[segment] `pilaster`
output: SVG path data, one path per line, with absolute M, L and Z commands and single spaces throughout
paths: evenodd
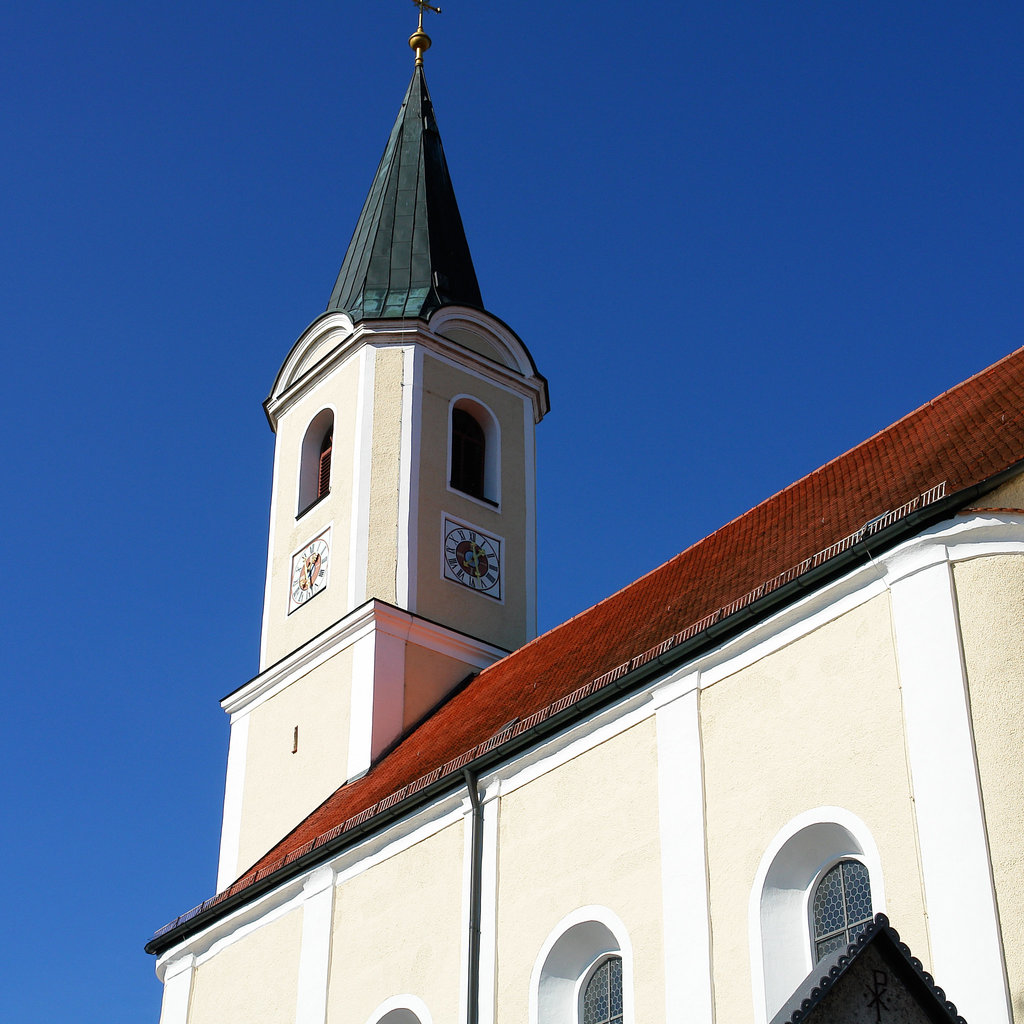
M 303 914 L 295 1024 L 323 1024 L 326 1020 L 335 873 L 329 866 L 315 870 L 306 881 L 303 888 Z
M 887 565 L 887 581 L 891 587 L 892 610 L 927 913 L 933 972 L 965 1019 L 1007 1024 L 1010 1014 L 971 726 L 954 588 L 947 550 L 941 543 L 916 548 Z
M 713 1017 L 711 982 L 711 942 L 706 855 L 703 776 L 698 699 L 699 673 L 694 672 L 661 685 L 652 692 L 657 732 L 659 812 L 661 847 L 665 966 L 665 1017 L 667 1024 L 711 1024 Z
M 216 891 L 221 892 L 237 877 L 246 761 L 248 744 L 249 716 L 245 714 L 231 720 L 220 848 Z
M 187 1024 L 192 985 L 195 972 L 196 957 L 189 953 L 167 963 L 163 968 L 163 978 L 164 988 L 160 1020 L 160 1024 Z

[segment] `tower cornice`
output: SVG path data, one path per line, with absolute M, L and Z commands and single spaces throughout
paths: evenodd
M 448 306 L 435 312 L 429 321 L 418 319 L 363 320 L 356 324 L 344 313 L 330 311 L 317 318 L 297 340 L 278 374 L 264 407 L 271 429 L 275 431 L 281 415 L 342 363 L 368 343 L 380 348 L 414 344 L 467 368 L 484 378 L 530 398 L 537 423 L 550 409 L 546 379 L 537 372 L 530 352 L 511 328 L 489 313 L 468 307 Z M 490 358 L 448 335 L 477 336 L 501 358 Z

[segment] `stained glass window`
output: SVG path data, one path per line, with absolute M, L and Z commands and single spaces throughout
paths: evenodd
M 595 969 L 585 986 L 582 1003 L 582 1024 L 622 1024 L 623 1018 L 622 985 L 622 961 L 620 957 L 614 956 L 606 959 Z
M 829 869 L 819 882 L 814 894 L 812 906 L 815 958 L 819 961 L 852 943 L 872 920 L 871 893 L 867 868 L 859 861 L 844 859 Z

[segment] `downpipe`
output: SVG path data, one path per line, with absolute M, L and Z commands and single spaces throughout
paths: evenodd
M 471 846 L 467 994 L 467 1024 L 479 1024 L 480 957 L 482 885 L 481 878 L 483 854 L 483 807 L 478 790 L 478 776 L 467 767 L 463 767 L 462 772 L 471 804 Z

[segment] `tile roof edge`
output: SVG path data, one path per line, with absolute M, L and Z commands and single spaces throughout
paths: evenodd
M 552 627 L 515 650 L 509 656 L 516 655 L 617 598 L 624 592 L 681 559 L 698 546 L 708 542 L 759 508 L 779 499 L 784 494 L 795 489 L 805 481 L 819 474 L 895 428 L 933 406 L 952 393 L 964 388 L 979 378 L 990 373 L 1002 364 L 1020 355 L 1024 350 L 1022 346 L 964 380 L 950 387 L 831 459 L 753 505 L 724 523 L 710 533 L 701 537 L 673 556 L 632 580 L 615 591 Z M 505 660 L 501 659 L 481 671 L 481 677 Z
M 529 716 L 524 722 L 543 722 L 554 713 L 552 709 L 564 710 L 589 695 L 670 650 L 684 639 L 699 635 L 703 623 L 708 628 L 728 616 L 756 602 L 758 597 L 775 591 L 765 589 L 776 580 L 786 576 L 788 583 L 802 575 L 801 565 L 812 566 L 821 555 L 820 566 L 856 546 L 855 538 L 866 536 L 865 532 L 873 526 L 876 533 L 905 517 L 891 518 L 906 509 L 906 514 L 941 500 L 942 507 L 955 511 L 949 503 L 959 496 L 966 502 L 983 493 L 990 483 L 1011 473 L 1020 471 L 1022 460 L 1018 460 L 950 494 L 946 493 L 947 481 L 936 484 L 898 508 L 886 510 L 866 523 L 859 529 L 762 584 L 723 607 L 664 639 L 652 647 L 637 654 Z M 253 885 L 331 841 L 329 837 L 338 838 L 344 833 L 371 820 L 379 813 L 401 804 L 405 797 L 440 782 L 482 753 L 497 748 L 509 737 L 520 734 L 533 726 L 514 728 L 522 723 L 517 718 L 492 736 L 377 801 L 344 821 L 260 868 L 258 860 L 253 870 L 241 876 L 226 889 L 158 930 L 146 947 L 149 952 L 160 937 L 168 934 L 203 913 L 234 897 L 253 898 L 244 896 Z M 906 422 L 941 403 L 955 393 L 965 389 L 980 378 L 998 373 L 1000 367 L 1011 360 L 1020 359 L 1024 348 L 1020 348 L 918 407 L 879 431 L 730 520 L 711 533 L 693 543 L 679 553 L 593 605 L 552 628 L 480 672 L 478 680 L 483 679 L 498 666 L 598 609 L 685 556 L 695 548 L 706 543 L 758 509 L 778 500 L 780 496 L 827 470 Z M 308 815 L 287 835 L 292 835 L 315 811 Z M 288 837 L 284 836 L 269 853 L 281 846 Z M 321 807 L 344 787 L 340 787 L 322 803 Z M 934 492 L 935 497 L 927 501 L 922 500 Z
M 493 735 L 413 780 L 341 822 L 261 867 L 262 858 L 224 890 L 159 929 L 147 945 L 147 950 L 163 936 L 194 919 L 198 915 L 244 893 L 257 883 L 347 832 L 376 818 L 379 814 L 396 806 L 406 798 L 451 777 L 479 757 L 502 746 L 506 741 L 533 730 L 553 716 L 567 710 L 586 698 L 665 655 L 674 648 L 696 637 L 788 583 L 795 582 L 806 572 L 826 565 L 834 558 L 851 550 L 858 541 L 870 536 L 869 527 L 876 533 L 947 497 L 946 482 L 942 481 L 897 509 L 888 510 L 873 518 L 857 531 L 804 559 L 795 566 L 647 649 L 636 654 L 524 719 L 515 718 Z M 345 786 L 329 796 L 271 849 L 268 854 L 281 845 Z

